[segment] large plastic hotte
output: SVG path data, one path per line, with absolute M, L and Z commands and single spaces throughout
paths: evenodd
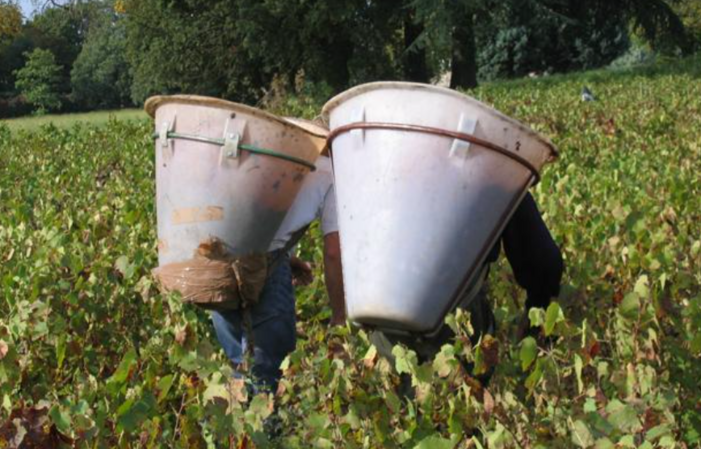
M 381 82 L 358 86 L 331 99 L 323 108 L 329 118 L 344 279 L 348 318 L 358 323 L 387 330 L 429 334 L 440 328 L 445 317 L 478 282 L 485 258 L 529 187 L 537 181 L 542 167 L 557 156 L 555 146 L 529 128 L 470 97 L 448 89 L 413 83 Z
M 197 257 L 205 246 L 211 252 L 213 243 L 217 245 L 218 259 L 250 254 L 262 254 L 266 252 L 282 221 L 325 144 L 325 136 L 315 134 L 279 117 L 251 107 L 218 99 L 195 96 L 176 95 L 152 97 L 146 102 L 145 109 L 155 120 L 156 175 L 159 263 L 161 267 L 185 263 Z M 179 269 L 180 276 L 187 275 L 188 269 Z

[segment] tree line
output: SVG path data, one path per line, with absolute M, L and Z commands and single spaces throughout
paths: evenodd
M 701 44 L 701 5 L 695 0 L 336 0 L 52 0 L 30 19 L 24 19 L 15 0 L 0 0 L 0 117 L 35 112 L 87 110 L 124 107 L 141 103 L 148 95 L 186 92 L 255 103 L 277 86 L 292 92 L 307 88 L 328 95 L 358 83 L 382 79 L 430 82 L 443 76 L 452 88 L 469 89 L 484 80 L 521 77 L 534 73 L 560 73 L 605 66 L 634 47 L 643 45 L 658 53 L 680 55 L 695 52 Z

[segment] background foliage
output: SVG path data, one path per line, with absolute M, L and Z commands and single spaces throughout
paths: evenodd
M 29 107 L 15 84 L 15 72 L 28 62 L 24 54 L 38 48 L 50 51 L 62 69 L 57 89 L 64 111 L 122 107 L 129 103 L 138 104 L 150 95 L 176 93 L 202 94 L 252 103 L 264 100 L 280 87 L 297 94 L 300 78 L 323 91 L 338 92 L 357 83 L 380 80 L 443 81 L 455 88 L 474 88 L 479 81 L 521 77 L 531 74 L 562 73 L 605 66 L 628 50 L 631 42 L 641 42 L 651 53 L 680 56 L 699 49 L 701 14 L 697 0 L 386 0 L 378 1 L 188 0 L 49 0 L 33 17 L 22 19 L 16 4 L 8 0 L 0 1 L 0 116 L 24 115 Z
M 126 56 L 126 31 L 124 21 L 107 9 L 95 21 L 87 32 L 87 36 L 79 54 L 76 59 L 71 70 L 71 77 L 72 99 L 90 109 L 101 109 L 113 107 L 123 107 L 131 104 L 129 93 L 131 88 L 132 78 Z
M 28 103 L 32 104 L 36 109 L 36 114 L 42 114 L 50 110 L 55 111 L 61 107 L 61 102 L 59 94 L 57 90 L 60 82 L 60 74 L 62 67 L 57 64 L 54 55 L 50 51 L 37 48 L 30 52 L 24 53 L 27 57 L 27 62 L 23 68 L 16 71 L 16 87 L 26 99 Z
M 276 396 L 249 396 L 244 384 L 230 378 L 231 371 L 217 345 L 207 315 L 157 293 L 150 272 L 156 264 L 152 123 L 112 121 L 107 127 L 78 126 L 66 131 L 48 126 L 35 133 L 0 129 L 0 447 L 11 447 L 19 441 L 39 447 L 140 447 L 211 448 L 215 447 L 498 448 L 692 448 L 701 445 L 701 269 L 701 181 L 697 173 L 701 162 L 701 65 L 694 59 L 637 70 L 608 71 L 484 85 L 473 94 L 552 138 L 561 149 L 562 159 L 547 170 L 534 192 L 548 224 L 564 252 L 567 270 L 561 297 L 550 308 L 532 313 L 532 322 L 542 324 L 552 343 L 513 339 L 525 296 L 516 286 L 506 262 L 491 274 L 491 294 L 499 326 L 497 335 L 472 348 L 464 315 L 448 319 L 460 336 L 431 362 L 419 365 L 412 351 L 396 346 L 393 363 L 378 357 L 365 332 L 351 328 L 327 329 L 329 313 L 322 280 L 318 228 L 302 246 L 302 256 L 315 262 L 316 282 L 297 291 L 299 345 L 284 366 L 286 375 Z M 271 103 L 274 112 L 311 117 L 318 113 L 320 101 L 307 97 L 291 97 Z M 478 372 L 499 362 L 492 383 L 485 389 L 456 363 L 458 354 L 474 362 Z M 262 429 L 275 406 L 281 437 L 269 443 Z M 578 98 L 583 83 L 600 99 L 586 104 Z

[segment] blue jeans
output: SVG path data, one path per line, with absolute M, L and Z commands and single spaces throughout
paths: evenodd
M 285 253 L 275 269 L 268 277 L 258 302 L 250 310 L 253 327 L 254 353 L 252 368 L 254 386 L 274 390 L 281 376 L 280 365 L 286 356 L 295 349 L 296 338 L 295 302 L 289 258 Z M 248 342 L 246 337 L 243 317 L 240 310 L 212 312 L 212 319 L 217 337 L 230 361 L 236 366 L 243 362 Z

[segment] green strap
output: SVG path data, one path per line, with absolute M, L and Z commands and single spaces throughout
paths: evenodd
M 251 153 L 269 156 L 277 158 L 305 166 L 312 171 L 316 170 L 315 165 L 303 159 L 278 152 L 274 150 L 262 148 L 246 144 L 239 144 L 237 148 Z M 168 131 L 166 135 L 166 139 L 175 139 L 186 140 L 222 146 L 226 144 L 225 138 L 214 138 Z M 152 135 L 152 139 L 157 139 L 162 136 L 157 132 Z

